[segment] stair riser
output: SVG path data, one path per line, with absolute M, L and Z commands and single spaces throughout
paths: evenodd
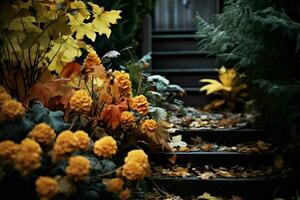
M 215 62 L 215 58 L 203 57 L 202 55 L 202 57 L 198 55 L 188 55 L 180 56 L 182 55 L 172 56 L 165 55 L 163 56 L 153 55 L 152 62 L 153 69 L 182 69 L 184 72 L 184 69 L 214 69 L 217 67 Z
M 246 167 L 263 166 L 273 166 L 274 155 L 270 153 L 271 154 L 243 154 L 235 153 L 231 154 L 225 153 L 220 152 L 220 154 L 213 154 L 209 152 L 204 152 L 207 154 L 201 153 L 203 154 L 192 154 L 176 155 L 176 164 L 180 164 L 184 165 L 188 163 L 192 163 L 194 167 L 195 166 L 213 165 L 215 167 L 221 166 L 222 167 L 231 167 L 237 165 Z M 163 154 L 155 154 L 150 157 L 151 161 L 161 165 L 170 164 L 169 158 L 173 155 Z
M 174 39 L 176 40 L 153 40 L 152 46 L 152 50 L 155 51 L 198 51 L 197 42 L 193 39 L 187 40 L 178 40 Z
M 195 195 L 195 196 L 203 194 L 205 192 L 207 192 L 217 196 L 225 196 L 229 197 L 232 195 L 240 196 L 244 197 L 248 200 L 261 200 L 259 199 L 269 200 L 273 199 L 274 191 L 280 186 L 288 186 L 284 192 L 285 195 L 290 196 L 294 195 L 296 190 L 296 185 L 289 180 L 274 180 L 270 179 L 261 181 L 253 179 L 252 181 L 248 180 L 229 180 L 231 179 L 223 180 L 207 180 L 209 181 L 201 180 L 185 180 L 181 178 L 175 179 L 174 178 L 166 179 L 153 178 L 153 181 L 161 188 L 167 191 L 176 195 L 185 196 Z
M 187 90 L 187 95 L 182 97 L 180 97 L 177 99 L 184 101 L 184 104 L 190 106 L 201 107 L 211 102 L 214 98 L 211 96 L 209 96 L 201 95 L 200 91 L 194 92 L 188 92 Z
M 170 83 L 175 84 L 177 84 L 184 88 L 187 87 L 193 87 L 198 89 L 204 84 L 199 82 L 200 79 L 215 79 L 218 77 L 215 75 L 211 75 L 196 73 L 192 74 L 178 73 L 174 74 L 168 73 L 169 74 L 163 73 L 158 73 L 158 74 L 163 76 L 170 80 Z

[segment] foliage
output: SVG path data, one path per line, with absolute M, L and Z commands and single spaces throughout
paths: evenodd
M 118 9 L 123 10 L 121 14 L 122 18 L 127 20 L 123 20 L 112 28 L 114 33 L 107 42 L 104 37 L 100 37 L 96 39 L 96 43 L 94 47 L 101 56 L 108 51 L 112 50 L 116 50 L 122 52 L 122 58 L 127 60 L 132 58 L 133 54 L 125 54 L 125 50 L 129 48 L 135 52 L 139 56 L 143 56 L 139 54 L 141 48 L 142 34 L 142 21 L 144 16 L 152 13 L 156 0 L 125 0 L 127 1 L 119 0 L 112 1 L 108 0 L 94 0 L 95 3 L 99 3 L 109 9 Z
M 11 93 L 19 99 L 23 99 L 32 85 L 39 81 L 47 70 L 54 71 L 59 73 L 65 64 L 73 61 L 82 55 L 82 49 L 91 50 L 91 47 L 83 39 L 85 35 L 90 41 L 95 41 L 97 35 L 105 35 L 109 37 L 111 33 L 111 24 L 116 24 L 120 16 L 121 11 L 117 10 L 105 11 L 104 7 L 101 7 L 96 4 L 79 0 L 73 1 L 62 1 L 58 0 L 52 1 L 44 1 L 32 0 L 24 2 L 18 0 L 14 1 L 11 0 L 1 4 L 1 22 L 0 20 L 1 32 L 0 36 L 1 42 L 1 55 L 0 59 L 1 65 L 1 69 L 0 73 L 1 79 L 1 84 L 8 88 Z
M 205 46 L 213 54 L 217 56 L 219 62 L 228 66 L 233 66 L 238 72 L 246 75 L 247 85 L 252 88 L 253 95 L 256 100 L 256 107 L 262 113 L 261 118 L 265 121 L 265 125 L 272 130 L 273 133 L 282 133 L 281 141 L 292 139 L 290 133 L 289 137 L 286 132 L 287 127 L 293 134 L 298 132 L 300 118 L 299 95 L 300 56 L 299 52 L 300 40 L 300 25 L 289 17 L 299 20 L 299 13 L 295 12 L 299 7 L 299 2 L 294 1 L 290 2 L 270 0 L 266 1 L 234 0 L 226 0 L 225 5 L 224 12 L 215 17 L 212 23 L 208 23 L 197 16 L 198 28 L 197 36 L 199 40 L 199 44 Z
M 243 98 L 247 95 L 246 93 L 242 93 L 246 88 L 245 84 L 240 83 L 241 79 L 234 69 L 227 69 L 223 66 L 217 71 L 219 72 L 219 76 L 220 82 L 216 80 L 212 79 L 201 79 L 200 82 L 205 83 L 209 83 L 206 85 L 201 87 L 199 91 L 206 91 L 206 95 L 213 94 L 217 94 L 221 95 L 224 99 L 218 99 L 207 105 L 203 108 L 206 110 L 214 109 L 219 107 L 225 105 L 232 111 L 237 109 L 237 102 L 244 104 L 245 102 Z

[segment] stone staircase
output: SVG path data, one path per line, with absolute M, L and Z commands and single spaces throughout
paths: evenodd
M 216 78 L 217 73 L 214 69 L 218 67 L 215 62 L 215 58 L 211 57 L 210 58 L 206 52 L 200 52 L 197 46 L 197 42 L 194 35 L 195 31 L 192 30 L 188 31 L 154 31 L 152 33 L 152 73 L 164 76 L 171 81 L 171 83 L 179 85 L 185 89 L 188 95 L 183 99 L 187 105 L 197 106 L 202 105 L 210 101 L 210 98 L 205 97 L 204 95 L 200 95 L 199 88 L 200 86 L 199 79 L 206 78 Z
M 281 169 L 275 169 L 275 173 L 260 175 L 253 177 L 219 177 L 208 179 L 203 179 L 198 176 L 193 175 L 189 175 L 185 177 L 177 176 L 159 175 L 155 171 L 149 185 L 154 182 L 154 185 L 159 187 L 163 191 L 179 196 L 183 199 L 192 199 L 191 196 L 196 197 L 206 192 L 218 196 L 227 197 L 231 199 L 232 195 L 244 197 L 242 199 L 261 200 L 274 199 L 274 197 L 290 197 L 296 194 L 297 183 L 294 178 L 294 171 L 285 168 Z M 157 166 L 162 166 L 166 168 L 170 168 L 175 165 L 182 166 L 189 166 L 189 172 L 192 172 L 199 168 L 208 168 L 208 166 L 212 166 L 216 168 L 221 167 L 228 169 L 235 166 L 237 168 L 242 167 L 246 169 L 268 168 L 269 167 L 274 169 L 274 159 L 277 153 L 282 148 L 278 147 L 271 152 L 247 153 L 214 151 L 170 152 L 163 152 L 152 155 L 151 160 Z M 178 131 L 174 134 L 181 134 L 184 142 L 191 143 L 193 138 L 197 136 L 202 138 L 203 140 L 229 146 L 242 142 L 257 141 L 268 141 L 268 136 L 266 132 L 260 130 L 250 129 L 240 130 L 186 130 Z M 176 163 L 172 164 L 169 159 L 176 155 Z

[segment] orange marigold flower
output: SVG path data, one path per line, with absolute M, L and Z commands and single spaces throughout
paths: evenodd
M 131 161 L 124 164 L 124 165 L 122 169 L 122 175 L 128 179 L 129 180 L 142 180 L 146 177 L 146 173 L 144 168 L 136 161 Z
M 32 171 L 37 169 L 41 166 L 41 162 L 40 164 L 42 150 L 39 144 L 35 141 L 31 139 L 27 138 L 26 138 L 20 144 L 15 157 L 14 160 L 14 167 L 23 175 L 27 175 Z
M 96 52 L 90 52 L 85 59 L 82 67 L 84 73 L 88 73 L 86 74 L 93 73 L 94 71 L 94 67 L 101 64 L 101 61 Z
M 128 153 L 126 158 L 125 159 L 125 163 L 122 170 L 122 175 L 128 179 L 129 180 L 141 180 L 150 175 L 150 166 L 147 154 L 142 150 L 133 150 Z
M 148 113 L 149 109 L 149 104 L 146 97 L 144 95 L 140 95 L 130 99 L 130 107 L 134 110 L 136 110 L 139 114 L 144 115 L 146 115 Z
M 148 136 L 153 137 L 155 134 L 155 132 L 158 127 L 158 125 L 156 121 L 152 119 L 148 119 L 144 121 L 141 125 L 141 132 L 148 135 Z
M 82 89 L 74 92 L 74 93 L 70 99 L 70 102 L 69 100 L 71 110 L 75 111 L 79 113 L 85 114 L 89 113 L 93 102 L 91 98 L 87 92 L 87 91 L 84 90 Z
M 105 179 L 104 178 L 103 183 L 106 187 L 106 190 L 110 192 L 118 192 L 122 190 L 124 183 L 124 181 L 120 178 L 114 178 L 110 179 Z
M 133 114 L 133 113 L 127 111 L 123 111 L 125 112 L 122 112 L 121 117 L 121 127 L 126 130 L 133 126 L 135 122 L 135 118 Z
M 119 196 L 120 200 L 127 200 L 131 197 L 131 193 L 130 189 L 127 188 L 123 190 L 119 193 Z
M 75 181 L 79 181 L 82 180 L 89 175 L 90 167 L 90 161 L 86 158 L 82 156 L 74 156 L 69 159 L 68 165 L 66 169 L 66 174 L 70 177 L 72 177 Z
M 88 148 L 89 143 L 90 139 L 87 133 L 81 130 L 79 130 L 74 133 L 74 134 L 77 139 L 77 148 L 83 150 L 87 150 Z
M 23 105 L 19 102 L 14 100 L 9 100 L 5 102 L 4 103 L 2 106 L 2 110 L 1 110 L 5 117 L 9 120 L 15 120 L 23 117 L 24 113 L 25 113 L 25 109 Z
M 44 176 L 41 176 L 35 181 L 36 191 L 41 200 L 49 200 L 57 194 L 59 190 L 59 186 L 57 181 L 53 178 Z
M 0 142 L 0 157 L 4 162 L 8 162 L 9 163 L 13 161 L 17 152 L 18 148 L 18 144 L 17 144 L 14 142 L 9 140 L 5 140 L 5 141 Z
M 124 72 L 125 71 L 119 71 L 115 70 L 113 74 L 115 79 L 114 78 L 115 85 L 116 83 L 119 88 L 119 90 L 122 96 L 129 98 L 130 96 L 132 92 L 131 85 L 132 85 L 131 83 L 129 74 Z
M 60 157 L 65 155 L 65 154 L 73 152 L 75 150 L 76 150 L 78 142 L 77 138 L 72 131 L 67 130 L 60 133 L 57 138 L 53 148 L 54 152 L 54 155 L 59 159 Z
M 55 132 L 48 124 L 44 123 L 42 123 L 35 125 L 35 126 L 31 131 L 29 134 L 29 137 L 40 143 L 45 144 L 50 144 L 54 139 L 56 135 Z
M 115 154 L 116 154 L 117 148 L 117 143 L 114 139 L 113 137 L 109 136 L 104 136 L 95 142 L 94 147 L 94 152 L 97 156 L 101 157 L 101 156 L 105 158 L 109 157 Z

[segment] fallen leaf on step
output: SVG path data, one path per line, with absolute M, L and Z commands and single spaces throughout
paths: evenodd
M 274 160 L 274 164 L 278 169 L 282 169 L 284 166 L 284 162 L 281 156 L 282 155 L 277 155 L 279 156 L 276 156 Z
M 208 200 L 218 200 L 220 199 L 216 197 L 209 194 L 209 193 L 206 192 L 202 194 L 202 195 L 197 197 L 197 199 Z
M 197 176 L 203 180 L 209 180 L 213 178 L 216 178 L 216 175 L 214 173 L 210 172 L 206 172 L 201 174 L 199 176 Z

